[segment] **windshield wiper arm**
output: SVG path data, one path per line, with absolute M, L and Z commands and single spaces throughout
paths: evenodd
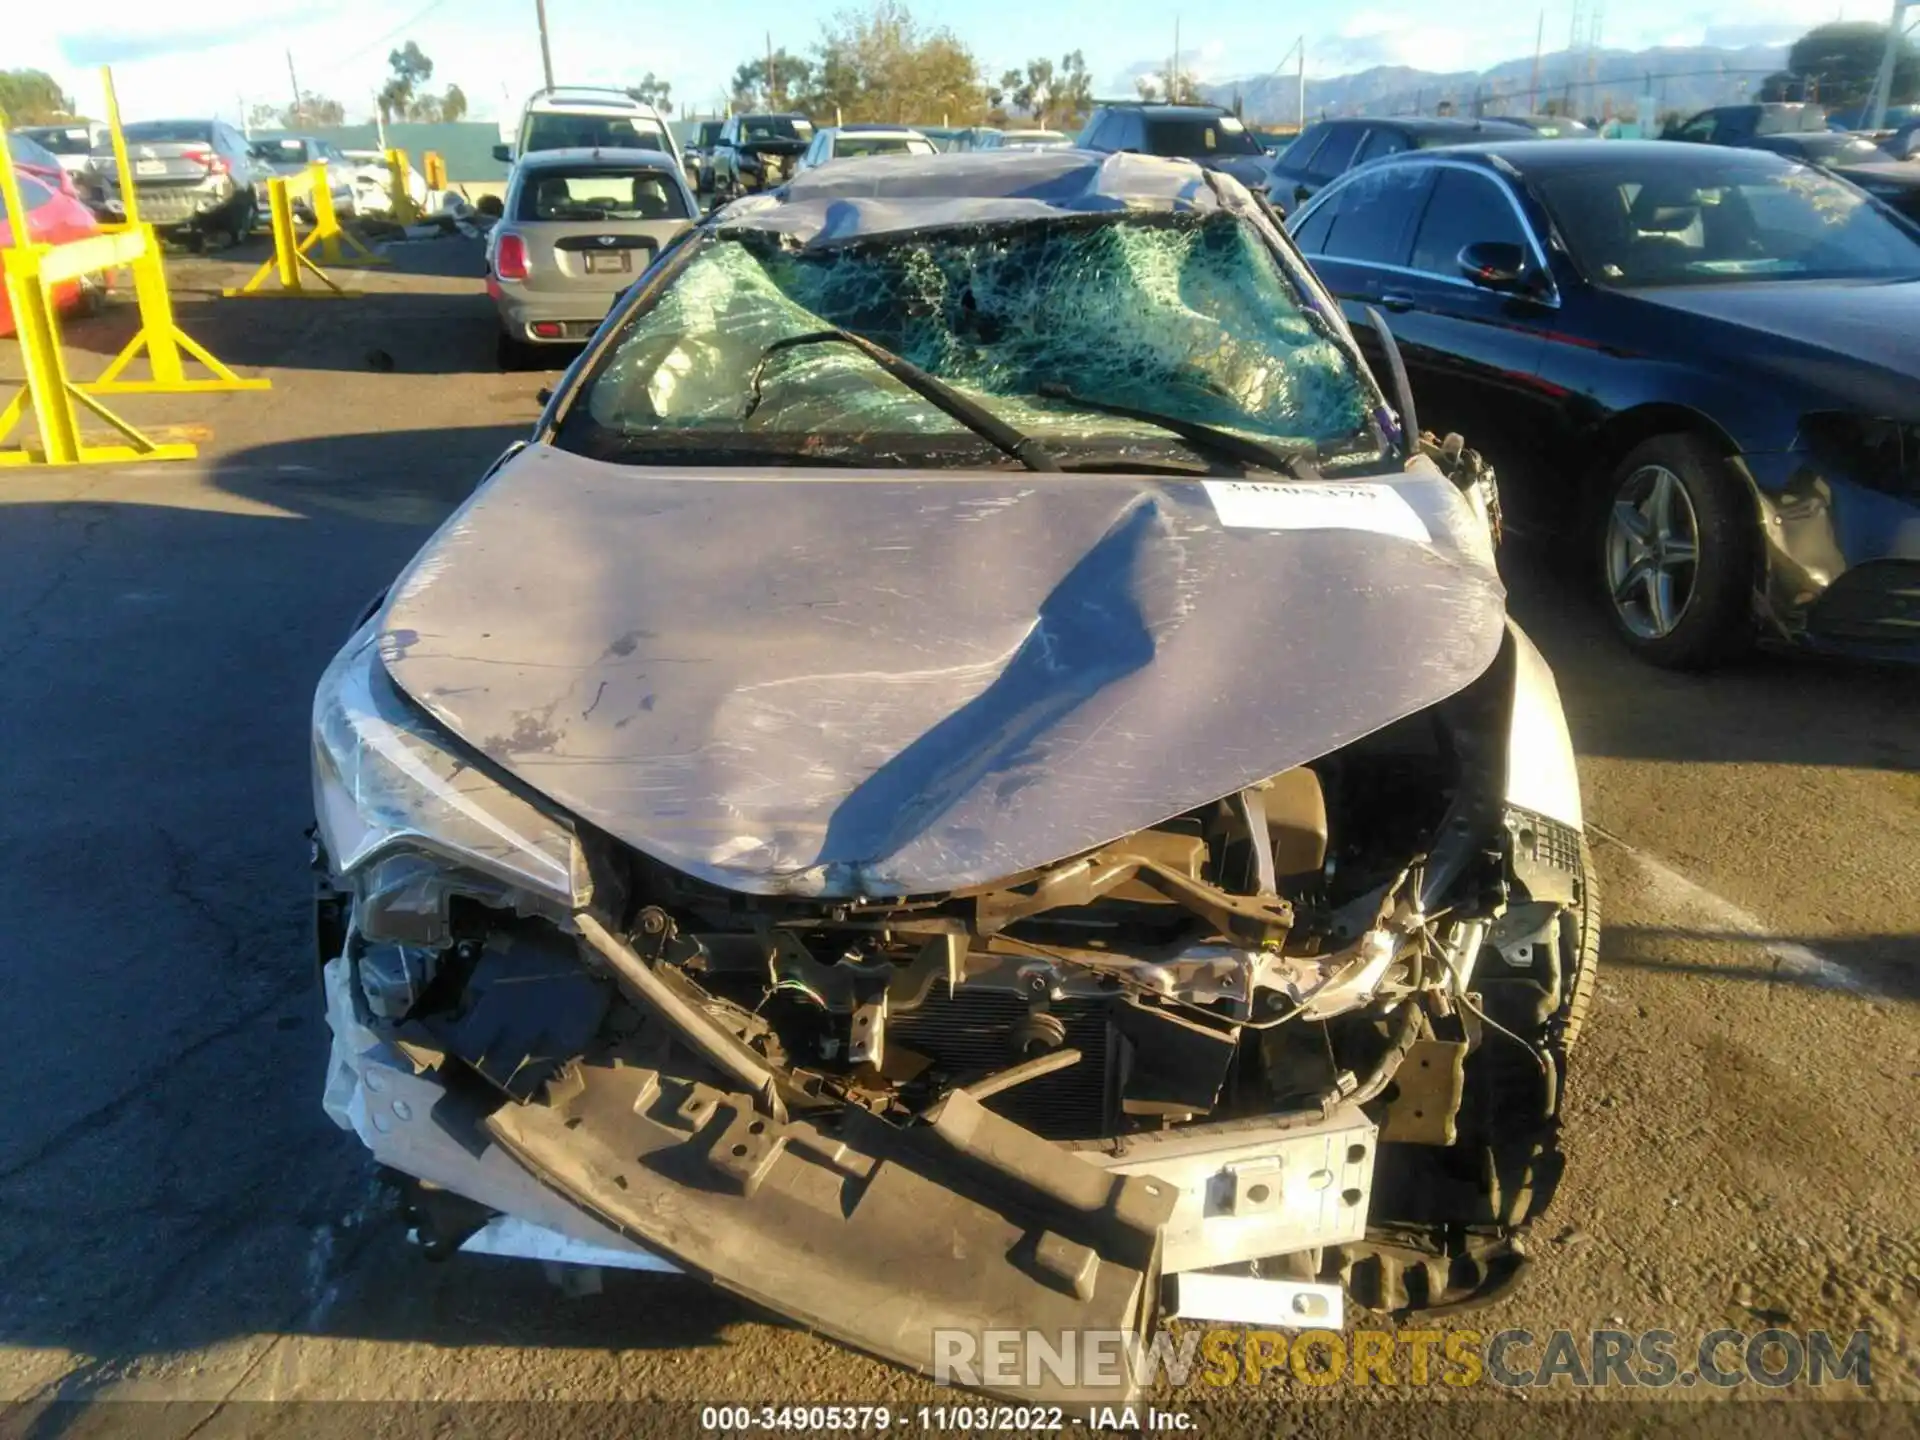
M 1061 382 L 1043 382 L 1037 387 L 1040 396 L 1089 410 L 1152 425 L 1175 434 L 1195 450 L 1241 464 L 1258 466 L 1297 478 L 1311 478 L 1315 472 L 1305 461 L 1312 451 L 1290 452 L 1217 427 L 1176 415 L 1083 397 Z
M 777 339 L 763 351 L 749 379 L 750 399 L 744 416 L 750 416 L 760 403 L 763 373 L 770 359 L 780 351 L 817 344 L 838 343 L 851 345 L 919 396 L 1032 471 L 1058 473 L 1062 466 L 1037 440 L 1020 432 L 960 391 L 892 351 L 848 330 L 828 328 Z

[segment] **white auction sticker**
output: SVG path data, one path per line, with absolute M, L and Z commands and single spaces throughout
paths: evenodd
M 1386 484 L 1229 481 L 1203 481 L 1223 526 L 1270 530 L 1346 529 L 1373 532 L 1425 543 L 1432 537 L 1418 513 L 1395 487 Z

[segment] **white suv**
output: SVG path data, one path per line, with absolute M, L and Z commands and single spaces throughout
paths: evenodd
M 556 149 L 653 149 L 672 155 L 676 166 L 684 164 L 679 144 L 671 128 L 656 109 L 618 89 L 594 87 L 558 87 L 537 91 L 524 105 L 514 143 L 494 146 L 494 158 L 510 163 L 524 154 Z

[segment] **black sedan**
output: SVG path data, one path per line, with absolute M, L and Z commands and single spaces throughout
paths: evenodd
M 1289 222 L 1297 240 L 1369 345 L 1365 308 L 1384 310 L 1404 357 L 1423 425 L 1460 432 L 1505 470 L 1511 508 L 1590 545 L 1597 583 L 1625 640 L 1652 662 L 1683 667 L 1710 664 L 1762 632 L 1820 649 L 1920 661 L 1920 230 L 1842 179 L 1760 151 L 1655 142 L 1542 142 L 1394 156 L 1331 185 Z

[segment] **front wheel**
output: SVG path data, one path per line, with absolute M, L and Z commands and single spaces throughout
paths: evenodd
M 1617 633 L 1644 660 L 1670 669 L 1700 669 L 1731 657 L 1753 638 L 1751 599 L 1755 536 L 1752 509 L 1723 457 L 1700 436 L 1677 434 L 1651 438 L 1632 450 L 1611 475 L 1599 524 L 1599 580 Z

